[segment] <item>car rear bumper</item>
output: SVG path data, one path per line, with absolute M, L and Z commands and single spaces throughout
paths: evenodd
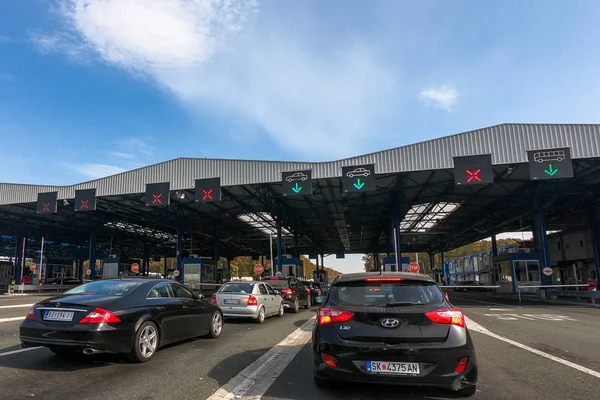
M 406 351 L 379 351 L 372 353 L 364 348 L 338 348 L 327 346 L 326 353 L 334 357 L 337 365 L 334 369 L 325 363 L 321 352 L 317 351 L 320 346 L 313 346 L 314 375 L 319 378 L 337 381 L 347 381 L 395 385 L 440 387 L 453 390 L 457 390 L 477 384 L 478 375 L 477 362 L 475 352 L 471 349 L 464 347 L 445 349 L 438 348 L 432 349 L 406 349 Z M 373 361 L 398 362 L 419 363 L 420 371 L 418 375 L 409 375 L 373 374 L 366 371 L 366 360 Z M 465 370 L 459 373 L 454 372 L 462 357 L 469 357 L 469 362 Z
M 231 308 L 220 306 L 224 317 L 229 318 L 251 318 L 255 319 L 258 318 L 259 310 L 258 306 L 238 307 L 231 307 Z
M 106 325 L 77 326 L 70 329 L 58 327 L 49 327 L 36 321 L 25 320 L 20 327 L 20 339 L 24 347 L 41 346 L 59 348 L 68 348 L 76 350 L 82 350 L 88 348 L 101 352 L 118 353 L 128 353 L 132 350 L 133 344 L 133 331 L 125 328 L 117 328 Z

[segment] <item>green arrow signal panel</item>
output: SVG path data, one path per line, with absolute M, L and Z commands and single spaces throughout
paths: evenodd
M 546 149 L 532 150 L 528 151 L 528 159 L 530 179 L 533 180 L 545 180 L 556 179 L 573 178 L 574 175 L 571 156 L 569 148 L 555 148 L 553 149 Z
M 367 165 L 363 165 L 344 167 L 342 169 L 342 184 L 344 192 L 362 192 L 376 190 L 375 179 L 375 171 L 374 164 L 369 164 Z
M 306 195 L 312 195 L 312 170 L 304 170 L 302 171 L 291 171 L 282 173 L 282 187 L 283 195 L 287 196 Z

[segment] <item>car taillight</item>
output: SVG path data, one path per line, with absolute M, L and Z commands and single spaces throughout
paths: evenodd
M 211 303 L 213 304 L 217 304 L 216 295 L 217 294 L 212 294 L 211 299 Z
M 460 373 L 464 371 L 468 365 L 469 361 L 469 357 L 465 357 L 461 359 L 455 370 L 455 373 Z
M 81 324 L 89 324 L 112 323 L 117 323 L 122 321 L 118 317 L 111 312 L 100 308 L 96 308 L 79 322 Z
M 348 321 L 354 317 L 355 313 L 347 311 L 338 310 L 327 308 L 323 308 L 318 310 L 319 324 L 324 325 L 334 323 L 342 323 Z
M 258 304 L 257 299 L 256 297 L 251 295 L 252 296 L 249 296 L 247 305 L 250 306 L 257 306 Z
M 337 366 L 335 361 L 333 357 L 330 355 L 326 353 L 322 353 L 322 357 L 325 363 L 329 366 L 333 368 L 336 368 Z
M 311 291 L 311 289 L 307 287 L 306 289 L 309 294 Z
M 450 309 L 428 312 L 424 315 L 433 322 L 441 324 L 449 324 L 458 326 L 463 327 L 465 326 L 464 316 L 462 312 L 457 309 L 454 308 Z
M 36 320 L 35 311 L 35 306 L 32 306 L 28 312 L 26 316 L 26 320 Z
M 284 289 L 280 291 L 282 292 L 281 293 L 285 295 L 293 295 L 294 291 L 291 289 Z

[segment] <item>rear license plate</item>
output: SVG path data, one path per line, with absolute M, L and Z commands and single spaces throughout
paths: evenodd
M 224 299 L 224 304 L 233 304 L 235 305 L 240 304 L 240 300 L 238 299 Z
M 418 375 L 420 372 L 419 364 L 417 363 L 384 362 L 368 361 L 367 360 L 366 365 L 367 372 L 377 374 L 407 375 Z
M 44 320 L 55 321 L 72 321 L 74 314 L 74 312 L 61 311 L 46 311 L 43 318 Z

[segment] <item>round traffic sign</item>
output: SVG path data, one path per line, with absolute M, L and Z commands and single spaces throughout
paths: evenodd
M 134 273 L 138 273 L 139 271 L 139 264 L 137 263 L 132 263 L 131 266 L 131 271 Z
M 418 263 L 414 262 L 412 262 L 408 264 L 408 271 L 412 273 L 417 273 L 420 271 L 420 267 Z
M 553 273 L 553 271 L 551 267 L 547 267 L 543 268 L 543 274 L 546 276 L 551 276 Z
M 88 276 L 90 276 L 92 271 L 90 270 L 92 269 L 87 269 L 86 274 Z
M 264 268 L 261 264 L 257 264 L 256 266 L 255 264 L 254 270 L 255 274 L 260 275 L 264 272 Z
M 180 271 L 178 270 L 174 270 L 173 273 L 174 276 L 177 277 L 180 275 Z
M 35 271 L 37 266 L 36 265 L 35 263 L 31 263 L 29 267 L 30 271 Z

